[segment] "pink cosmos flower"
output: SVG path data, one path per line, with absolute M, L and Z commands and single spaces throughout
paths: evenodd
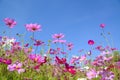
M 111 48 L 111 51 L 113 51 L 117 50 L 117 48 Z
M 97 72 L 93 69 L 92 69 L 86 73 L 88 79 L 91 80 L 92 80 L 92 79 L 97 77 Z
M 33 32 L 37 31 L 41 31 L 41 25 L 37 24 L 26 24 L 25 26 L 28 31 Z
M 30 46 L 29 45 L 29 43 L 27 43 L 23 46 L 26 47 Z
M 98 46 L 94 49 L 96 49 L 100 51 L 105 51 L 105 47 L 104 49 L 101 45 Z
M 8 65 L 7 69 L 10 71 L 18 71 L 19 75 L 20 73 L 25 71 L 25 69 L 22 69 L 22 63 L 17 63 L 9 65 Z
M 60 33 L 58 34 L 56 34 L 52 35 L 52 38 L 56 39 L 60 39 L 64 38 L 64 34 Z
M 30 54 L 29 57 L 29 59 L 33 60 L 33 61 L 38 63 L 41 64 L 46 62 L 46 58 L 41 56 L 42 55 L 36 54 Z
M 71 60 L 70 61 L 71 64 L 73 64 L 81 58 L 78 56 L 73 56 Z
M 87 60 L 86 59 L 86 55 L 80 57 L 80 62 Z
M 11 49 L 12 53 L 14 53 L 22 49 L 21 45 L 20 47 L 20 42 L 12 42 L 12 46 Z
M 67 45 L 67 49 L 70 50 L 72 50 L 73 46 L 73 45 L 74 44 L 70 43 L 65 44 Z
M 35 40 L 34 46 L 39 46 L 43 44 L 45 43 L 40 40 Z
M 16 25 L 16 21 L 13 19 L 9 18 L 5 18 L 4 21 L 6 25 L 10 28 L 12 28 Z
M 105 63 L 104 58 L 104 57 L 100 55 L 101 56 L 97 56 L 96 58 L 92 63 L 92 65 L 97 66 L 101 66 L 105 65 L 104 61 Z
M 64 35 L 61 33 L 57 34 L 52 35 L 53 40 L 54 38 L 53 43 L 65 43 L 67 41 L 62 39 L 63 37 L 64 39 Z
M 88 40 L 88 44 L 90 45 L 94 45 L 94 41 L 92 40 Z
M 51 48 L 48 52 L 48 53 L 53 54 L 58 54 L 58 51 L 54 49 Z
M 103 28 L 105 27 L 105 24 L 101 23 L 103 24 L 100 24 L 100 27 Z

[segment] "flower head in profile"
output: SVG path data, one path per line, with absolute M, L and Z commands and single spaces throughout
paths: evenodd
M 35 40 L 34 46 L 39 46 L 44 44 L 44 42 L 40 40 Z
M 41 31 L 41 25 L 37 24 L 26 24 L 25 26 L 28 31 L 33 32 L 37 31 Z
M 55 49 L 50 48 L 50 50 L 48 50 L 48 53 L 53 54 L 58 54 L 59 52 Z
M 60 33 L 58 34 L 56 34 L 52 35 L 52 38 L 56 39 L 60 39 L 64 38 L 64 34 Z
M 16 25 L 16 21 L 13 19 L 9 18 L 5 18 L 4 21 L 6 25 L 10 28 L 12 28 Z
M 73 43 L 70 42 L 65 45 L 67 45 L 67 49 L 70 50 L 72 50 L 73 46 Z
M 72 56 L 71 60 L 70 61 L 71 64 L 73 64 L 81 58 L 78 56 Z
M 88 44 L 90 45 L 94 45 L 94 41 L 92 40 L 88 40 Z
M 105 24 L 101 23 L 103 24 L 100 24 L 100 27 L 103 28 L 105 27 Z
M 54 38 L 53 43 L 62 43 L 62 44 L 66 42 L 66 40 L 61 39 L 64 38 L 64 34 L 60 33 L 58 34 L 56 34 L 52 35 L 53 40 Z
M 55 60 L 58 64 L 65 64 L 66 62 L 66 58 L 60 58 L 57 56 L 56 55 Z

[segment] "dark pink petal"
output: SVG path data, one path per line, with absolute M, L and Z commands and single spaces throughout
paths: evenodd
M 92 40 L 88 40 L 88 44 L 90 45 L 94 45 L 94 41 Z

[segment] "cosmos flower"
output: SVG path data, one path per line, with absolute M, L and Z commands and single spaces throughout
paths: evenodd
M 58 54 L 59 52 L 59 50 L 54 49 L 50 48 L 47 53 L 52 54 Z
M 84 56 L 81 56 L 79 60 L 80 60 L 80 62 L 87 60 L 86 59 L 86 55 L 82 55 Z
M 104 69 L 104 70 L 99 71 L 99 75 L 101 76 L 101 80 L 114 80 L 115 75 L 114 74 L 112 71 L 109 71 Z
M 71 60 L 70 61 L 71 64 L 73 64 L 81 58 L 78 56 L 72 56 Z
M 52 35 L 52 38 L 55 39 L 51 42 L 56 43 L 62 43 L 62 44 L 66 42 L 66 40 L 61 39 L 64 38 L 64 34 L 60 33 L 58 34 L 56 34 Z
M 94 41 L 92 40 L 88 40 L 88 44 L 90 45 L 94 45 Z
M 0 58 L 0 63 L 3 63 L 8 65 L 12 63 L 12 61 L 13 60 L 9 59 Z
M 92 79 L 97 77 L 97 72 L 93 69 L 92 69 L 86 73 L 88 79 L 91 80 L 92 80 Z
M 33 32 L 37 31 L 41 31 L 41 25 L 37 24 L 26 24 L 25 26 L 28 31 Z
M 57 56 L 56 55 L 55 59 L 58 64 L 65 64 L 66 62 L 66 58 L 61 58 L 61 59 Z
M 103 57 L 104 59 L 104 57 L 100 55 L 101 56 L 97 56 L 92 63 L 92 65 L 97 66 L 101 66 L 105 65 L 104 61 Z
M 99 51 L 105 51 L 105 47 L 104 49 L 102 45 L 100 45 L 95 48 L 95 49 Z
M 73 46 L 73 44 L 69 42 L 69 43 L 66 44 L 68 50 L 72 50 Z
M 75 70 L 74 66 L 70 66 L 69 64 L 65 63 L 65 70 L 64 71 L 68 72 L 74 75 L 76 74 L 76 70 Z
M 42 64 L 46 62 L 46 57 L 42 57 L 41 55 L 37 54 L 31 54 L 28 56 L 29 58 L 30 59 L 37 63 Z
M 103 24 L 100 24 L 100 27 L 103 28 L 105 27 L 105 24 L 101 23 Z
M 8 65 L 7 69 L 10 71 L 18 71 L 19 75 L 20 73 L 25 71 L 25 69 L 22 69 L 22 63 L 14 63 L 16 64 L 12 64 Z
M 56 34 L 52 35 L 52 38 L 55 39 L 60 39 L 64 38 L 64 34 L 62 33 L 58 33 L 60 34 Z
M 13 19 L 9 18 L 5 18 L 4 21 L 6 25 L 10 28 L 12 28 L 16 25 L 16 21 Z
M 3 39 L 1 40 L 4 44 L 1 46 L 5 48 L 6 47 L 10 49 L 12 45 L 12 43 L 13 43 L 17 40 L 13 38 L 10 38 L 5 36 L 1 38 Z
M 40 40 L 35 40 L 34 46 L 39 46 L 43 44 L 45 43 Z

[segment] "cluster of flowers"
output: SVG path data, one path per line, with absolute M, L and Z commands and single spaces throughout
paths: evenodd
M 94 60 L 90 59 L 88 59 L 92 54 L 93 50 L 91 50 L 83 55 L 76 56 L 72 56 L 72 58 L 68 62 L 69 56 L 67 59 L 67 52 L 63 49 L 58 46 L 55 48 L 51 48 L 51 47 L 46 51 L 39 53 L 36 54 L 31 46 L 29 46 L 29 43 L 25 44 L 23 45 L 25 46 L 21 46 L 20 42 L 17 42 L 15 38 L 11 38 L 6 36 L 1 36 L 0 39 L 0 67 L 6 65 L 7 65 L 6 69 L 11 72 L 16 72 L 16 71 L 20 74 L 26 73 L 31 71 L 40 73 L 37 75 L 42 74 L 42 73 L 41 67 L 45 67 L 43 69 L 52 71 L 47 73 L 51 73 L 51 77 L 58 77 L 55 79 L 60 80 L 62 79 L 59 77 L 64 77 L 64 80 L 71 80 L 71 79 L 71 75 L 73 77 L 72 79 L 75 80 L 94 80 L 92 79 L 99 80 L 119 80 L 120 70 L 120 55 L 116 48 L 112 48 L 108 46 L 106 47 L 104 47 L 100 45 L 95 47 L 94 49 L 100 51 L 101 54 L 97 56 Z M 53 34 L 52 37 L 53 39 L 52 44 L 56 44 L 59 43 L 66 47 L 67 49 L 67 50 L 71 51 L 72 50 L 74 46 L 73 43 L 67 41 L 62 38 L 64 38 L 64 34 L 63 33 Z M 41 25 L 37 24 L 31 24 L 26 24 L 25 26 L 27 30 L 28 31 L 32 32 L 41 31 Z M 10 28 L 12 28 L 17 24 L 16 21 L 10 18 L 5 18 L 4 20 L 6 25 Z M 34 43 L 33 44 L 36 48 L 36 49 L 40 46 L 45 44 L 43 41 L 34 39 L 34 36 L 32 39 Z M 88 44 L 91 46 L 93 46 L 95 44 L 94 40 L 88 40 Z M 105 28 L 105 24 L 100 24 L 100 26 L 103 30 Z M 28 78 L 32 79 L 34 77 L 30 76 Z M 59 56 L 59 54 L 62 54 L 62 57 Z

